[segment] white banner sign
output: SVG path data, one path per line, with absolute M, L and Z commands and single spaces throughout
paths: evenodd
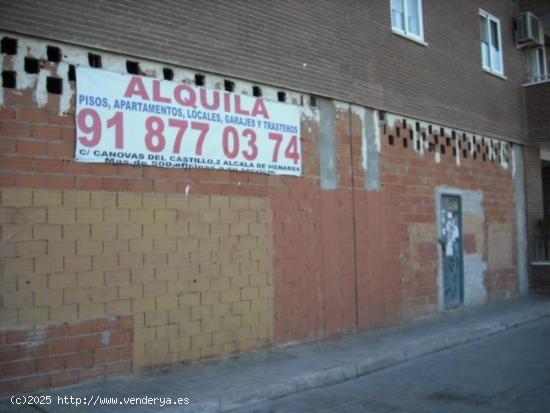
M 77 130 L 75 160 L 85 162 L 142 165 L 176 168 L 198 168 L 221 169 L 263 173 L 274 175 L 301 176 L 300 110 L 298 106 L 274 102 L 239 94 L 196 87 L 183 83 L 170 82 L 146 77 L 119 74 L 102 70 L 78 67 L 77 72 L 76 122 Z

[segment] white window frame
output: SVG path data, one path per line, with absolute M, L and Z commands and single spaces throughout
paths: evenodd
M 419 35 L 414 33 L 410 32 L 408 19 L 409 15 L 408 10 L 408 0 L 402 0 L 403 2 L 404 20 L 405 30 L 402 29 L 396 26 L 394 21 L 393 14 L 393 9 L 392 0 L 390 0 L 390 15 L 391 19 L 392 31 L 397 34 L 405 37 L 426 46 L 427 44 L 424 40 L 423 13 L 423 9 L 422 0 L 416 0 L 418 9 L 419 27 Z
M 546 51 L 545 46 L 540 46 L 529 49 L 527 52 L 529 72 L 529 76 L 528 83 L 537 83 L 543 81 L 549 80 L 547 64 Z M 534 53 L 537 67 L 537 71 L 536 75 L 532 63 L 532 58 L 531 58 Z M 540 50 L 542 53 L 542 67 L 540 67 L 538 55 Z
M 501 26 L 500 19 L 482 9 L 479 9 L 479 16 L 485 18 L 487 23 L 488 39 L 489 51 L 488 56 L 489 62 L 489 66 L 485 65 L 483 61 L 483 45 L 481 37 L 480 40 L 480 47 L 482 63 L 482 66 L 485 71 L 503 78 L 505 78 L 504 73 L 504 69 L 503 56 L 504 54 L 502 41 Z M 500 65 L 501 70 L 495 69 L 495 65 L 490 61 L 492 56 L 491 51 L 492 40 L 491 22 L 495 23 L 497 27 L 498 37 L 498 43 L 500 48 L 498 57 Z

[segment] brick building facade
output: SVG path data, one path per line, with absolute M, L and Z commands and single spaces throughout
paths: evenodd
M 3 5 L 0 29 L 3 84 L 0 96 L 0 392 L 4 394 L 66 385 L 180 363 L 226 356 L 284 343 L 320 339 L 404 322 L 444 309 L 444 248 L 441 243 L 441 196 L 448 193 L 461 199 L 462 306 L 474 306 L 527 292 L 527 231 L 534 237 L 535 212 L 542 204 L 540 153 L 528 138 L 537 121 L 525 109 L 526 54 L 515 46 L 513 20 L 525 2 L 488 0 L 468 2 L 423 0 L 423 41 L 392 32 L 391 0 L 330 2 L 218 2 L 206 1 L 159 5 L 100 1 L 88 6 L 61 1 L 46 4 L 25 0 Z M 75 161 L 75 71 L 78 65 L 122 73 L 137 69 L 140 75 L 161 79 L 171 72 L 173 80 L 245 94 L 300 106 L 302 177 L 292 177 L 217 170 L 81 163 Z M 503 75 L 483 71 L 480 50 L 480 8 L 501 19 Z

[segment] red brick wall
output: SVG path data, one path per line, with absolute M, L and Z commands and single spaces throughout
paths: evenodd
M 550 120 L 548 116 L 550 109 L 550 82 L 545 82 L 524 87 L 524 90 L 526 105 L 528 129 L 528 138 L 532 143 L 539 142 L 546 142 L 550 140 Z
M 11 394 L 16 392 L 72 385 L 82 381 L 94 379 L 103 379 L 116 375 L 131 373 L 133 330 L 133 316 L 89 320 L 76 323 L 56 324 L 18 328 L 0 328 L 0 394 Z
M 497 248 L 489 243 L 488 227 L 492 224 L 507 224 L 513 230 L 508 235 L 512 242 L 513 265 L 507 268 L 492 269 L 490 265 L 485 274 L 485 285 L 489 301 L 517 294 L 518 280 L 516 257 L 516 244 L 514 188 L 511 167 L 504 169 L 499 165 L 499 159 L 490 160 L 483 144 L 475 158 L 469 152 L 466 158 L 462 155 L 458 166 L 452 152 L 456 141 L 448 129 L 443 136 L 436 127 L 431 135 L 426 131 L 426 142 L 440 152 L 441 144 L 445 145 L 445 155 L 441 153 L 440 164 L 435 161 L 435 152 L 428 149 L 422 156 L 414 151 L 409 131 L 416 126 L 409 124 L 405 127 L 400 121 L 395 124 L 383 127 L 382 136 L 381 174 L 382 194 L 377 196 L 384 217 L 380 221 L 383 245 L 380 249 L 380 267 L 384 269 L 384 282 L 388 298 L 384 300 L 398 319 L 434 311 L 437 307 L 437 267 L 438 253 L 437 238 L 418 244 L 414 251 L 409 250 L 411 243 L 408 230 L 413 224 L 426 224 L 435 226 L 437 220 L 434 187 L 446 186 L 469 191 L 479 191 L 483 192 L 484 234 L 484 245 L 476 246 L 471 233 L 464 232 L 465 253 L 477 251 L 487 263 L 490 247 Z M 462 150 L 467 148 L 467 142 L 457 135 Z M 403 141 L 408 141 L 405 149 Z M 450 145 L 445 144 L 448 137 Z M 391 135 L 393 143 L 389 144 Z M 367 202 L 375 201 L 369 198 Z M 369 292 L 365 289 L 367 297 Z
M 320 190 L 319 139 L 319 124 L 315 117 L 302 118 L 302 150 L 303 176 L 299 178 L 207 170 L 185 170 L 130 166 L 77 163 L 73 160 L 75 139 L 74 108 L 65 116 L 59 116 L 59 96 L 50 94 L 45 108 L 37 108 L 32 90 L 15 90 L 4 88 L 5 107 L 0 108 L 0 188 L 96 191 L 123 193 L 183 194 L 188 185 L 193 195 L 245 196 L 261 198 L 271 207 L 273 246 L 273 312 L 272 334 L 264 345 L 334 336 L 355 330 L 390 325 L 437 309 L 437 247 L 435 238 L 412 246 L 408 231 L 415 225 L 436 226 L 434 187 L 442 185 L 482 192 L 486 225 L 501 223 L 515 225 L 512 173 L 493 162 L 467 158 L 457 167 L 450 146 L 437 164 L 431 152 L 421 156 L 413 150 L 410 141 L 405 149 L 392 124 L 382 130 L 381 169 L 381 191 L 365 191 L 362 152 L 363 123 L 359 115 L 349 113 L 347 105 L 338 105 L 336 124 L 337 169 L 340 183 L 336 190 Z M 20 369 L 33 378 L 28 386 L 17 376 L 5 386 L 6 391 L 61 385 L 88 379 L 95 374 L 99 377 L 128 371 L 103 364 L 101 347 L 80 355 L 93 365 L 73 370 L 66 356 L 53 355 L 56 337 L 45 342 L 48 352 L 40 353 L 44 360 L 20 350 L 29 346 L 23 343 L 15 350 L 11 341 L 4 340 L 6 363 L 23 363 L 28 370 Z M 517 292 L 517 270 L 513 267 L 498 270 L 488 269 L 485 279 L 489 299 L 500 298 Z M 76 355 L 81 350 L 78 343 L 88 334 L 97 336 L 101 330 L 85 330 L 88 320 L 79 320 L 77 326 L 83 326 L 81 338 L 66 337 Z M 487 242 L 478 246 L 470 242 L 467 247 L 478 251 L 487 262 L 489 254 Z M 128 368 L 128 356 L 134 363 L 137 356 L 118 349 L 121 366 Z M 20 327 L 26 332 L 47 328 L 48 322 L 38 322 Z M 52 363 L 59 370 L 46 376 L 37 369 L 44 364 Z M 227 350 L 226 354 L 258 348 L 253 343 L 242 348 Z M 189 359 L 201 358 L 204 353 L 194 351 L 191 343 Z M 154 276 L 143 271 L 139 275 L 154 283 Z M 70 328 L 57 325 L 62 332 L 67 335 Z M 408 130 L 401 125 L 401 136 L 408 136 Z M 34 335 L 28 332 L 28 343 L 32 343 Z M 126 309 L 117 315 L 124 316 L 131 312 Z M 388 143 L 390 134 L 394 137 L 394 145 Z M 13 375 L 18 369 L 3 369 Z M 515 246 L 515 234 L 512 230 L 510 236 Z M 161 362 L 175 362 L 169 356 Z M 168 338 L 162 348 L 172 345 Z M 1 325 L 9 322 L 7 314 Z M 213 351 L 208 356 L 221 354 Z M 433 142 L 434 134 L 427 139 Z

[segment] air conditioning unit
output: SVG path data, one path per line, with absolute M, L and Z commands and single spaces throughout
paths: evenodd
M 544 45 L 544 32 L 541 24 L 537 16 L 530 12 L 523 12 L 516 17 L 516 38 L 517 46 L 520 47 L 536 45 Z

